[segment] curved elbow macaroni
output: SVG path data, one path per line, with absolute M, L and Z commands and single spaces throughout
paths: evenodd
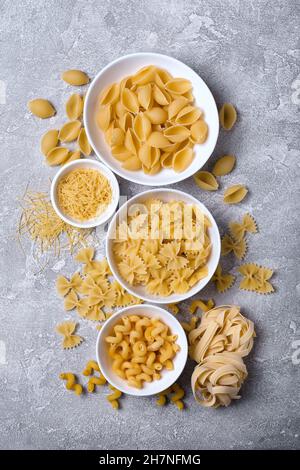
M 171 370 L 174 368 L 173 359 L 180 348 L 176 343 L 177 335 L 172 334 L 167 325 L 157 318 L 149 318 L 145 316 L 133 315 L 122 317 L 119 323 L 114 326 L 113 333 L 104 339 L 108 344 L 108 354 L 112 361 L 112 369 L 118 376 L 126 380 L 129 385 L 138 388 L 142 388 L 144 381 L 148 383 L 161 378 L 161 371 L 166 370 Z
M 66 389 L 69 390 L 74 391 L 76 395 L 81 395 L 83 391 L 83 386 L 77 383 L 76 382 L 76 375 L 70 372 L 66 372 L 68 373 L 61 373 L 59 376 L 60 379 L 65 380 L 66 380 Z

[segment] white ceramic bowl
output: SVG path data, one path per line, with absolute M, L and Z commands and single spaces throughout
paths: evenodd
M 138 194 L 129 200 L 116 212 L 109 225 L 106 240 L 106 255 L 111 270 L 114 276 L 125 289 L 132 294 L 150 303 L 165 304 L 179 302 L 191 297 L 204 288 L 213 275 L 217 267 L 219 261 L 221 249 L 221 244 L 219 231 L 216 223 L 213 217 L 206 207 L 194 197 L 182 191 L 171 189 L 153 189 Z M 147 292 L 144 286 L 133 286 L 126 282 L 120 274 L 115 261 L 113 250 L 113 236 L 118 220 L 124 220 L 122 217 L 126 216 L 128 208 L 133 204 L 140 203 L 148 199 L 158 199 L 166 202 L 174 200 L 178 200 L 190 204 L 194 204 L 198 205 L 200 209 L 210 220 L 212 225 L 208 230 L 212 246 L 211 254 L 207 264 L 208 268 L 208 275 L 196 283 L 189 291 L 184 294 L 172 294 L 166 297 L 152 295 Z
M 186 364 L 188 352 L 188 347 L 186 335 L 179 321 L 169 312 L 159 307 L 145 304 L 144 305 L 130 306 L 123 309 L 112 315 L 103 325 L 98 335 L 96 346 L 96 357 L 102 372 L 108 382 L 118 389 L 127 394 L 138 396 L 144 396 L 156 394 L 164 390 L 173 384 L 181 374 Z M 162 371 L 160 379 L 149 383 L 144 383 L 143 388 L 139 389 L 128 385 L 126 381 L 116 375 L 112 368 L 112 360 L 108 354 L 108 345 L 105 340 L 106 337 L 112 334 L 114 325 L 119 322 L 120 318 L 126 315 L 138 315 L 152 317 L 156 317 L 162 320 L 168 326 L 173 334 L 178 335 L 176 342 L 180 347 L 180 351 L 177 352 L 173 360 L 174 365 L 174 369 L 170 371 L 165 369 Z
M 114 174 L 107 167 L 96 160 L 88 159 L 78 159 L 63 166 L 56 174 L 51 184 L 50 195 L 51 201 L 54 209 L 60 218 L 70 225 L 81 228 L 89 228 L 98 226 L 104 224 L 114 213 L 117 207 L 119 200 L 119 184 Z M 77 221 L 63 213 L 60 208 L 57 199 L 57 186 L 60 179 L 72 170 L 77 168 L 87 168 L 94 169 L 106 176 L 110 183 L 112 190 L 112 199 L 106 210 L 96 217 L 85 222 L 81 222 Z
M 121 57 L 107 65 L 94 79 L 90 85 L 85 99 L 84 112 L 84 124 L 88 138 L 97 156 L 116 173 L 126 179 L 143 185 L 154 186 L 161 186 L 170 184 L 181 181 L 189 177 L 202 168 L 211 155 L 215 147 L 217 141 L 219 130 L 219 121 L 217 108 L 212 94 L 208 87 L 198 74 L 189 67 L 177 59 L 165 55 L 153 53 L 136 53 Z M 203 110 L 205 118 L 209 128 L 208 140 L 203 144 L 194 147 L 195 156 L 191 164 L 186 170 L 181 173 L 176 173 L 170 169 L 164 169 L 159 173 L 153 176 L 145 174 L 142 170 L 138 171 L 129 171 L 122 168 L 120 163 L 112 156 L 110 148 L 105 141 L 103 132 L 99 130 L 96 121 L 96 113 L 98 100 L 100 92 L 109 84 L 120 80 L 128 75 L 133 74 L 143 67 L 150 64 L 163 68 L 170 72 L 175 77 L 182 77 L 190 80 L 193 86 L 193 92 L 195 99 L 195 104 Z

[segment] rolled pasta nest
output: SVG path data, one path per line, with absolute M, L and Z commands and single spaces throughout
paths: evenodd
M 249 354 L 253 346 L 253 340 L 256 335 L 253 322 L 245 317 L 240 312 L 240 307 L 233 305 L 226 305 L 216 307 L 204 313 L 199 326 L 194 329 L 189 333 L 190 357 L 199 363 L 194 370 L 192 377 L 192 390 L 197 401 L 202 405 L 208 407 L 228 406 L 232 399 L 240 398 L 238 393 L 244 380 L 247 376 L 247 370 L 242 358 Z

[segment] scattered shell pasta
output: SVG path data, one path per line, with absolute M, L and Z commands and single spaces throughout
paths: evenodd
M 67 116 L 71 121 L 79 119 L 81 117 L 83 109 L 83 101 L 82 97 L 78 94 L 72 94 L 68 100 L 66 104 L 66 112 Z
M 51 150 L 56 147 L 58 143 L 58 139 L 59 131 L 55 129 L 46 132 L 43 136 L 41 140 L 41 150 L 42 152 L 46 157 L 50 150 Z
M 86 135 L 86 133 L 85 128 L 81 128 L 81 129 L 78 136 L 77 142 L 80 150 L 85 156 L 89 156 L 92 150 L 91 146 Z
M 209 191 L 213 191 L 217 190 L 219 186 L 217 181 L 213 174 L 207 171 L 198 171 L 193 177 L 196 183 L 201 189 Z
M 216 176 L 223 176 L 229 174 L 233 169 L 235 165 L 236 161 L 236 157 L 232 155 L 225 155 L 217 160 L 213 167 L 212 173 Z
M 41 99 L 35 99 L 28 102 L 28 108 L 32 114 L 42 119 L 44 119 L 52 117 L 56 112 L 55 108 L 53 106 L 48 100 L 39 98 Z
M 70 121 L 63 125 L 59 132 L 59 140 L 62 142 L 70 142 L 76 140 L 79 134 L 81 127 L 81 122 L 77 120 L 73 120 L 75 121 Z
M 231 130 L 235 123 L 237 118 L 237 113 L 233 105 L 229 103 L 225 103 L 221 108 L 219 112 L 219 115 L 220 123 L 223 129 L 228 130 L 226 131 Z
M 230 187 L 225 190 L 223 199 L 224 203 L 229 204 L 236 204 L 242 201 L 246 196 L 248 192 L 248 190 L 244 185 L 238 184 Z
M 79 86 L 86 85 L 89 81 L 89 77 L 82 71 L 74 69 L 70 70 L 64 71 L 61 78 L 67 83 L 70 85 L 75 86 Z
M 163 168 L 174 169 L 175 172 L 182 172 L 189 167 L 194 157 L 193 147 L 206 141 L 208 133 L 208 127 L 203 117 L 201 110 L 193 105 L 192 85 L 188 80 L 180 78 L 173 78 L 167 71 L 151 65 L 139 70 L 135 75 L 126 77 L 119 83 L 111 83 L 100 93 L 96 118 L 99 129 L 105 134 L 105 140 L 111 148 L 111 152 L 114 158 L 119 161 L 121 166 L 128 171 L 137 171 L 141 170 L 150 175 L 155 175 Z
M 65 147 L 55 147 L 49 151 L 46 157 L 46 161 L 49 166 L 55 166 L 60 165 L 66 162 L 68 158 L 69 154 L 69 149 Z

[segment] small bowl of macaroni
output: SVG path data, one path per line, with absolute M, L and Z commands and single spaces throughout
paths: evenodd
M 214 97 L 206 84 L 199 75 L 188 66 L 175 58 L 157 53 L 136 53 L 124 56 L 112 62 L 99 72 L 90 85 L 85 99 L 84 110 L 84 123 L 88 139 L 98 157 L 116 173 L 129 181 L 150 186 L 161 186 L 178 182 L 190 177 L 206 163 L 215 148 L 219 131 L 219 117 Z
M 112 315 L 103 325 L 98 336 L 96 346 L 96 356 L 102 373 L 109 383 L 126 394 L 138 396 L 145 396 L 157 394 L 165 390 L 173 384 L 181 374 L 186 364 L 188 353 L 188 347 L 186 335 L 179 321 L 169 312 L 159 307 L 148 304 L 125 307 Z
M 52 205 L 57 214 L 62 220 L 70 225 L 80 228 L 92 228 L 106 223 L 112 216 L 116 210 L 119 200 L 119 185 L 117 179 L 110 169 L 96 160 L 88 159 L 80 159 L 66 164 L 57 172 L 51 184 L 50 195 Z

